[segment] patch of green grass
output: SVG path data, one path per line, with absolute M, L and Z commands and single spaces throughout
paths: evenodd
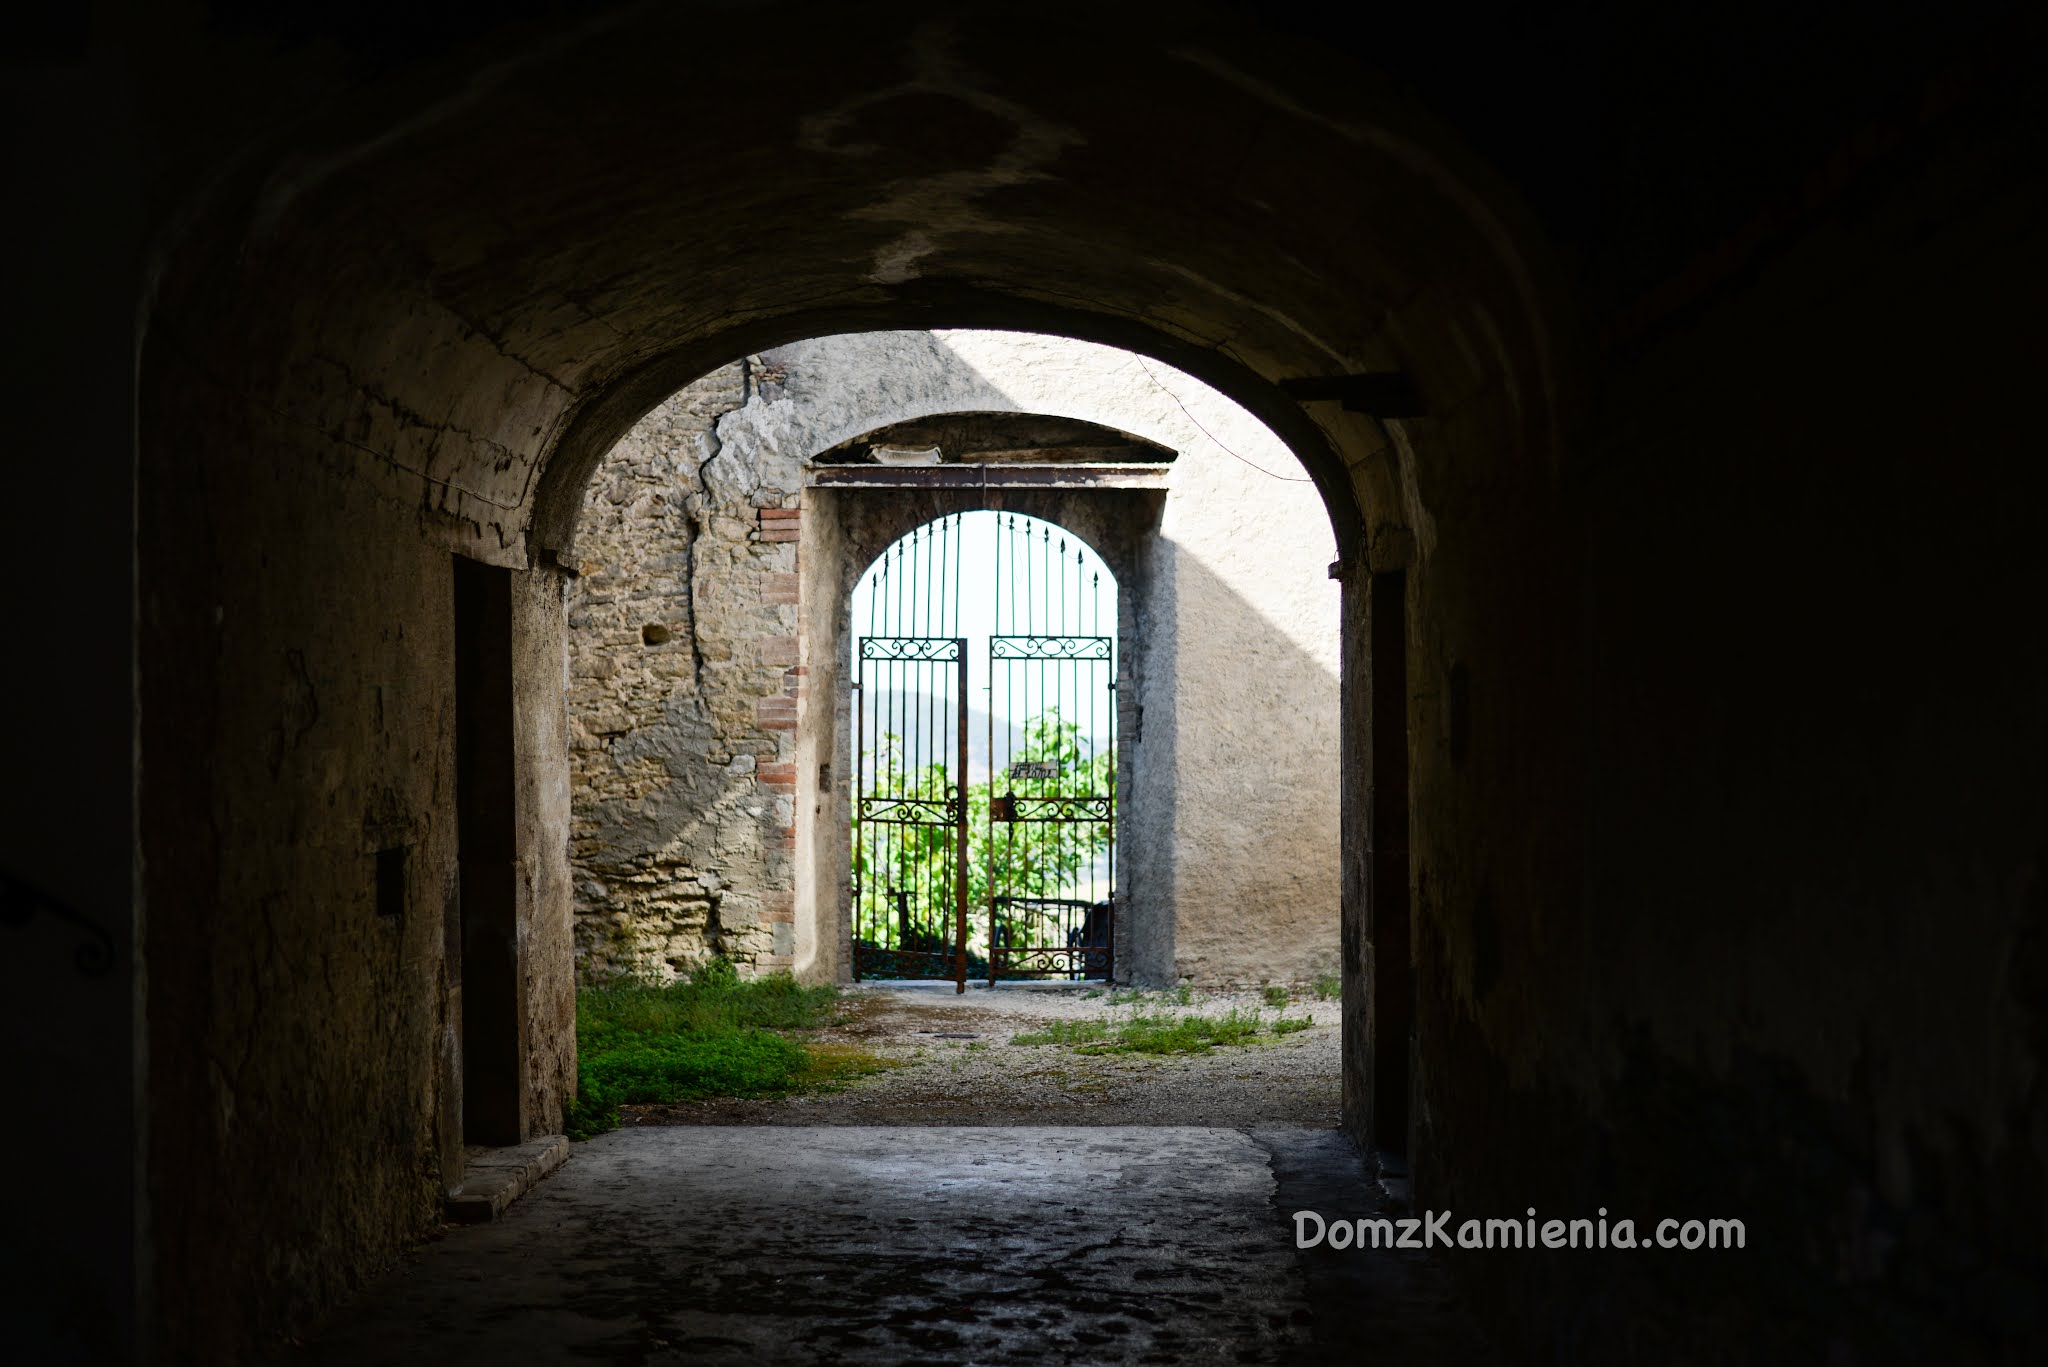
M 780 1032 L 819 1028 L 834 1020 L 839 996 L 836 986 L 802 986 L 786 975 L 740 980 L 730 965 L 719 959 L 700 968 L 689 981 L 670 984 L 624 981 L 580 990 L 577 997 L 578 1093 L 568 1108 L 565 1129 L 572 1139 L 584 1139 L 618 1126 L 620 1104 L 671 1103 L 721 1097 L 772 1097 L 844 1078 L 853 1065 L 843 1061 L 821 1063 L 806 1046 Z
M 1176 1004 L 1184 1007 L 1193 1003 L 1193 989 L 1190 984 L 1184 983 L 1175 988 L 1170 997 Z
M 1097 1043 L 1108 1039 L 1111 1024 L 1103 1019 L 1051 1020 L 1040 1030 L 1015 1034 L 1010 1041 L 1014 1045 L 1030 1046 L 1051 1044 L 1079 1046 Z
M 1268 985 L 1262 988 L 1262 997 L 1266 1005 L 1276 1008 L 1284 1008 L 1289 1004 L 1290 996 L 1288 989 L 1284 986 L 1278 985 Z
M 1142 989 L 1119 989 L 1110 995 L 1110 1006 L 1117 1006 L 1142 1002 L 1147 995 Z
M 1313 1023 L 1311 1017 L 1303 1016 L 1298 1018 L 1279 1018 L 1274 1021 L 1272 1027 L 1275 1034 L 1283 1036 L 1309 1029 Z
M 1342 982 L 1339 974 L 1329 973 L 1318 976 L 1313 985 L 1314 994 L 1317 1000 L 1326 1002 L 1340 999 L 1342 994 Z
M 1079 1000 L 1094 1000 L 1102 997 L 1104 993 L 1102 989 L 1089 989 L 1079 994 Z
M 1084 1055 L 1131 1054 L 1163 1055 L 1200 1053 L 1217 1046 L 1244 1045 L 1259 1035 L 1264 1027 L 1259 1012 L 1233 1009 L 1219 1016 L 1164 1013 L 1137 1013 L 1121 1019 L 1099 1020 L 1086 1019 L 1050 1021 L 1042 1029 L 1014 1035 L 1011 1044 L 1027 1046 L 1053 1044 L 1067 1046 Z M 1290 1024 L 1289 1030 L 1306 1027 L 1305 1017 L 1298 1025 Z
M 1119 1024 L 1114 1039 L 1105 1045 L 1084 1047 L 1079 1052 L 1123 1052 L 1160 1055 L 1198 1053 L 1214 1046 L 1244 1044 L 1259 1033 L 1260 1019 L 1258 1012 L 1244 1013 L 1234 1008 L 1221 1016 L 1155 1014 L 1134 1016 Z

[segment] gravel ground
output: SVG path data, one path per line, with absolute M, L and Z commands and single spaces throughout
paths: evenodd
M 1171 994 L 1112 992 L 1077 987 L 980 986 L 956 996 L 950 984 L 860 984 L 847 990 L 841 1023 L 806 1038 L 871 1053 L 897 1066 L 850 1082 L 843 1090 L 764 1101 L 724 1101 L 622 1108 L 623 1124 L 952 1125 L 1190 1125 L 1232 1127 L 1334 1127 L 1340 1110 L 1339 1005 L 1300 992 L 1284 1009 L 1269 1008 L 1256 990 L 1197 992 L 1184 1007 Z M 1309 1016 L 1312 1028 L 1282 1037 L 1262 1033 L 1255 1042 L 1183 1056 L 1085 1055 L 1061 1045 L 1014 1046 L 1011 1038 L 1057 1019 L 1126 1017 L 1135 1012 L 1220 1014 L 1232 1008 L 1261 1011 L 1263 1019 Z

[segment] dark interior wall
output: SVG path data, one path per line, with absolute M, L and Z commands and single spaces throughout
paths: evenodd
M 139 1284 L 134 1235 L 138 1219 L 136 1064 L 139 911 L 134 872 L 134 407 L 132 269 L 148 228 L 141 187 L 145 153 L 119 59 L 88 48 L 65 21 L 49 34 L 24 21 L 0 58 L 0 96 L 9 130 L 38 128 L 54 108 L 65 116 L 35 137 L 16 132 L 1 143 L 12 195 L 44 205 L 42 213 L 4 215 L 7 309 L 0 374 L 9 413 L 8 540 L 15 563 L 6 669 L 0 669 L 6 782 L 0 784 L 0 865 L 10 914 L 0 926 L 0 1043 L 15 1122 L 0 1127 L 0 1160 L 15 1177 L 0 1186 L 0 1316 L 10 1325 L 11 1351 L 29 1359 L 121 1360 L 133 1349 Z M 95 931 L 14 901 L 25 887 L 85 919 Z M 76 958 L 104 933 L 112 953 L 104 972 L 80 974 Z M 92 508 L 89 518 L 49 516 L 59 508 Z
M 218 393 L 163 372 L 143 401 L 165 442 L 143 479 L 144 534 L 142 729 L 150 773 L 142 807 L 150 978 L 149 1169 L 158 1331 L 170 1354 L 225 1359 L 296 1327 L 433 1224 L 444 1189 L 444 1038 L 454 1028 L 444 947 L 458 887 L 455 793 L 453 601 L 448 554 L 422 545 L 410 515 L 343 473 L 265 458 L 280 449 L 243 428 Z M 379 852 L 403 851 L 402 902 L 379 906 Z
M 1366 851 L 1371 960 L 1364 978 L 1364 1010 L 1371 1014 L 1370 1116 L 1358 1126 L 1378 1154 L 1407 1157 L 1415 1046 L 1413 944 L 1409 706 L 1412 678 L 1407 659 L 1407 575 L 1405 569 L 1389 568 L 1371 573 L 1360 594 L 1368 599 L 1365 691 L 1370 701 Z M 1460 731 L 1446 740 L 1458 763 L 1463 760 L 1464 666 L 1458 662 L 1444 681 L 1449 727 Z
M 1408 572 L 1418 1056 L 1417 1194 L 1436 1208 L 1743 1216 L 1768 1233 L 1755 1257 L 1470 1261 L 1502 1324 L 1580 1361 L 1803 1357 L 1838 1339 L 1878 1360 L 2025 1336 L 2043 1253 L 2042 796 L 2039 467 L 2026 443 L 2041 360 L 2041 111 L 2021 81 L 1982 75 L 1922 104 L 1956 32 L 1764 21 L 1674 7 L 1665 52 L 1707 73 L 1660 81 L 1658 65 L 1518 31 L 1486 81 L 1430 85 L 1472 39 L 1433 7 L 1386 20 L 1452 30 L 1393 47 L 1333 28 L 1304 56 L 1174 8 L 1102 19 L 1097 46 L 1048 54 L 981 18 L 921 47 L 904 15 L 782 13 L 779 80 L 736 62 L 673 79 L 678 45 L 755 42 L 750 17 L 637 17 L 549 27 L 522 10 L 460 35 L 391 28 L 139 27 L 104 74 L 28 94 L 98 118 L 110 87 L 143 107 L 107 138 L 46 118 L 55 145 L 106 161 L 93 231 L 53 233 L 32 259 L 67 302 L 126 272 L 145 322 L 137 441 L 121 416 L 138 348 L 102 356 L 39 291 L 53 349 L 117 383 L 11 377 L 62 459 L 36 463 L 38 488 L 118 521 L 126 472 L 139 462 L 142 865 L 148 931 L 150 1189 L 158 1332 L 173 1354 L 218 1361 L 316 1310 L 423 1229 L 438 1195 L 443 923 L 453 868 L 450 549 L 524 565 L 526 518 L 572 518 L 580 475 L 648 405 L 732 355 L 849 326 L 1006 325 L 1070 331 L 1152 352 L 1232 393 L 1297 444 L 1341 514 L 1350 494 L 1317 426 L 1266 384 L 1343 367 L 1411 372 L 1431 414 L 1406 426 L 1419 558 Z M 1513 192 L 1333 52 L 1414 52 L 1407 83 L 1513 181 Z M 120 1092 L 100 1085 L 72 1169 L 81 1188 L 128 1169 Z M 891 200 L 998 159 L 1020 136 L 1052 157 L 970 199 Z M 62 836 L 47 876 L 76 904 L 107 906 L 106 861 Z M 125 766 L 108 752 L 65 830 L 118 833 Z M 82 620 L 125 621 L 128 577 L 90 573 L 51 599 Z M 379 923 L 375 852 L 410 841 L 407 915 Z M 143 271 L 117 232 L 124 190 L 144 201 L 157 252 Z M 1885 100 L 1908 107 L 1903 137 L 1856 138 Z M 901 238 L 913 206 L 930 250 L 905 270 Z M 699 119 L 689 177 L 660 174 Z M 111 647 L 89 674 L 125 690 Z
M 1740 1258 L 1660 1253 L 1468 1264 L 1513 1335 L 1564 1344 L 1572 1360 L 1709 1361 L 1744 1343 L 1750 1360 L 2007 1361 L 2040 1351 L 2048 1094 L 2042 1090 L 2048 645 L 2033 624 L 2047 579 L 2038 518 L 2044 482 L 2025 405 L 2048 357 L 2041 233 L 2047 218 L 2032 96 L 1976 113 L 1912 148 L 1713 299 L 1610 354 L 1601 400 L 1558 501 L 1560 516 L 1512 537 L 1443 537 L 1414 583 L 1415 875 L 1423 1071 L 1416 1136 L 1419 1188 L 1435 1208 L 1744 1218 L 1750 1250 Z

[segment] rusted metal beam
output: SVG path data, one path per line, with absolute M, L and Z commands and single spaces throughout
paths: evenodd
M 1427 409 L 1412 379 L 1403 372 L 1372 372 L 1347 375 L 1285 379 L 1278 382 L 1282 392 L 1301 402 L 1340 401 L 1347 410 L 1362 412 L 1381 419 L 1422 417 L 1427 415 Z
M 918 466 L 853 465 L 813 465 L 805 468 L 805 487 L 928 489 L 988 488 L 1083 489 L 1167 489 L 1170 467 L 1155 465 L 996 465 L 964 463 Z

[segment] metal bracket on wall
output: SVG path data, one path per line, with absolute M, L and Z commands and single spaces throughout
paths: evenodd
M 1282 392 L 1301 402 L 1340 401 L 1346 410 L 1360 412 L 1382 419 L 1414 418 L 1427 416 L 1427 409 L 1413 380 L 1403 372 L 1372 372 L 1338 376 L 1310 377 L 1280 380 L 1278 386 Z

